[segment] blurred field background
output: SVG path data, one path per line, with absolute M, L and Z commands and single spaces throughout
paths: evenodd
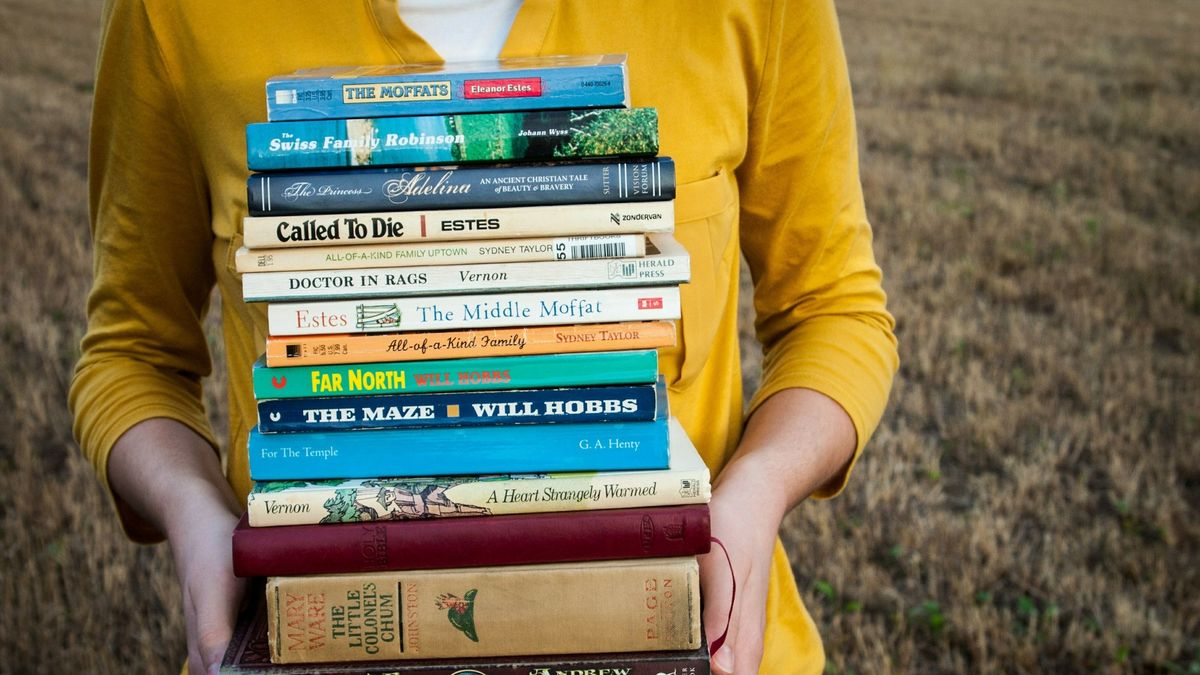
M 844 0 L 839 6 L 857 102 L 864 185 L 901 343 L 902 365 L 888 413 L 844 496 L 798 508 L 784 531 L 801 587 L 826 639 L 830 673 L 1094 672 L 1200 673 L 1200 52 L 1200 5 L 1190 0 L 1120 1 Z M 179 596 L 166 547 L 138 547 L 124 541 L 104 497 L 73 443 L 64 399 L 82 331 L 90 269 L 85 186 L 87 128 L 99 1 L 1 0 L 0 9 L 0 255 L 0 360 L 0 673 L 176 673 L 185 651 Z M 214 419 L 221 424 L 223 380 L 216 376 L 210 395 Z M 746 344 L 748 383 L 756 377 L 757 346 Z

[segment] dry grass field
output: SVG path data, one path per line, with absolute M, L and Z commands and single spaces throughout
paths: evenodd
M 839 4 L 857 100 L 864 183 L 904 362 L 886 416 L 844 496 L 798 508 L 784 532 L 801 586 L 826 638 L 830 673 L 1092 672 L 1200 673 L 1200 40 L 1200 6 L 1191 0 L 1000 0 L 846 0 Z M 175 673 L 184 653 L 180 603 L 166 547 L 137 547 L 123 540 L 108 505 L 72 440 L 65 396 L 82 329 L 89 273 L 85 178 L 87 125 L 99 3 L 95 0 L 1 0 L 0 22 L 0 231 L 8 238 L 0 250 L 0 538 L 0 673 Z M 219 423 L 221 382 L 213 383 L 212 408 Z M 747 347 L 747 379 L 755 377 L 755 348 Z

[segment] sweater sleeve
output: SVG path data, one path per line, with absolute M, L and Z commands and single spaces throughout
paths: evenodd
M 871 227 L 866 216 L 858 170 L 855 123 L 844 53 L 832 0 L 776 3 L 758 97 L 751 114 L 748 152 L 737 173 L 741 198 L 741 244 L 754 282 L 755 331 L 764 351 L 762 384 L 751 400 L 751 411 L 776 392 L 788 388 L 809 388 L 829 396 L 846 410 L 857 433 L 856 459 L 881 418 L 898 361 L 893 317 L 887 312 L 880 271 L 873 256 Z M 831 487 L 813 496 L 828 497 L 840 491 L 848 478 L 849 468 Z
M 89 157 L 89 201 L 93 242 L 93 283 L 87 306 L 88 324 L 69 394 L 76 439 L 108 491 L 107 459 L 115 442 L 136 423 L 155 417 L 172 418 L 188 426 L 216 447 L 203 404 L 201 380 L 212 368 L 202 323 L 214 282 L 211 254 L 212 241 L 206 183 L 181 104 L 145 8 L 139 1 L 113 0 L 105 5 L 93 103 Z M 126 534 L 136 541 L 155 541 L 160 535 L 113 495 Z

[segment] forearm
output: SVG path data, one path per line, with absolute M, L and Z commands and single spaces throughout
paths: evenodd
M 761 404 L 748 421 L 738 449 L 716 480 L 714 490 L 720 494 L 753 496 L 759 515 L 778 523 L 792 508 L 819 488 L 834 480 L 844 471 L 854 452 L 857 440 L 854 426 L 844 409 L 827 396 L 811 389 L 793 388 L 779 391 Z
M 161 533 L 174 542 L 197 522 L 197 518 L 236 519 L 240 511 L 236 498 L 222 471 L 218 455 L 209 443 L 184 424 L 168 418 L 153 418 L 136 424 L 124 433 L 113 447 L 108 460 L 109 481 L 122 506 L 130 509 L 154 525 Z

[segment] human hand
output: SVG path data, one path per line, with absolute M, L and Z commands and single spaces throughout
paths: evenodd
M 712 668 L 720 675 L 757 673 L 763 653 L 763 640 L 766 618 L 766 603 L 772 556 L 782 513 L 768 500 L 763 498 L 762 486 L 752 489 L 737 485 L 738 481 L 725 480 L 714 492 L 710 504 L 711 535 L 724 545 L 725 552 L 715 543 L 710 552 L 699 558 L 702 594 L 704 599 L 703 620 L 710 647 L 728 627 L 725 642 L 713 655 Z
M 238 518 L 220 505 L 202 506 L 180 518 L 184 521 L 173 526 L 168 536 L 174 555 L 177 573 L 182 591 L 187 627 L 188 670 L 191 675 L 216 675 L 232 634 L 238 608 L 245 589 L 245 581 L 234 576 L 232 560 L 232 533 Z

